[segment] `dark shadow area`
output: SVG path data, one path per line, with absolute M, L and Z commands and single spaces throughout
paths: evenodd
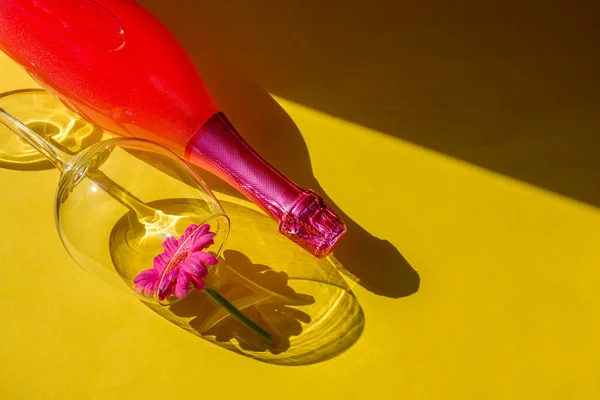
M 271 161 L 302 184 L 313 184 L 306 170 L 307 160 L 300 136 L 286 131 L 284 117 L 267 109 L 265 95 L 251 94 L 250 81 L 271 93 L 517 179 L 600 207 L 600 190 L 596 184 L 600 163 L 600 99 L 599 2 L 591 0 L 575 1 L 463 2 L 459 3 L 440 0 L 406 2 L 391 0 L 361 1 L 275 0 L 222 2 L 181 0 L 171 1 L 140 0 L 167 25 L 190 52 L 219 103 L 252 144 Z M 232 79 L 227 64 L 245 73 L 246 80 Z M 294 158 L 287 149 L 300 148 Z M 258 106 L 248 107 L 248 95 Z

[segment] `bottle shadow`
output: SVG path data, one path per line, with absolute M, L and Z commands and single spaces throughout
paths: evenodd
M 409 263 L 395 246 L 388 241 L 374 236 L 340 208 L 319 182 L 313 172 L 307 146 L 299 129 L 281 106 L 266 92 L 252 81 L 225 65 L 220 65 L 218 73 L 226 76 L 227 87 L 220 87 L 215 90 L 219 103 L 234 125 L 253 148 L 280 171 L 302 187 L 314 189 L 334 209 L 347 226 L 347 233 L 339 242 L 333 252 L 338 261 L 337 266 L 350 278 L 374 294 L 393 298 L 399 298 L 408 296 L 418 291 L 420 284 L 419 274 Z M 239 197 L 240 194 L 218 178 L 197 169 L 208 185 L 216 191 Z

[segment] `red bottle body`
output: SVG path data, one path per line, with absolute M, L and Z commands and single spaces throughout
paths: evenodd
M 162 144 L 194 163 L 216 174 L 234 186 L 279 222 L 279 231 L 318 257 L 326 255 L 345 231 L 345 226 L 327 205 L 313 192 L 299 188 L 263 160 L 246 144 L 217 107 L 188 55 L 171 33 L 152 15 L 133 0 L 3 0 L 0 4 L 0 48 L 28 71 L 33 78 L 85 119 L 107 130 L 123 135 L 145 138 Z
M 191 61 L 171 33 L 148 12 L 133 1 L 103 0 L 102 4 L 89 0 L 56 0 L 52 1 L 9 0 L 0 2 L 0 45 L 6 53 L 26 68 L 36 81 L 59 97 L 63 102 L 83 117 L 110 131 L 120 134 L 148 138 L 167 145 L 181 154 L 191 135 L 218 110 Z

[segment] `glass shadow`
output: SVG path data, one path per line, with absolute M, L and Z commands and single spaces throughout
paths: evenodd
M 41 89 L 25 89 L 0 94 L 0 107 L 6 109 L 15 117 L 37 133 L 70 154 L 74 154 L 101 140 L 103 136 L 103 132 L 67 109 L 58 99 Z M 0 123 L 0 168 L 19 170 L 44 170 L 53 168 L 52 164 L 34 148 L 17 137 Z

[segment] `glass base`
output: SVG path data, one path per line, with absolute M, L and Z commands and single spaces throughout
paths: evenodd
M 74 154 L 86 147 L 101 140 L 103 135 L 102 131 L 96 128 L 65 108 L 60 101 L 43 89 L 27 89 L 0 94 L 0 108 L 4 109 L 37 133 L 68 153 Z M 52 164 L 39 152 L 19 138 L 7 128 L 0 124 L 0 167 L 19 170 L 41 170 L 54 168 Z

